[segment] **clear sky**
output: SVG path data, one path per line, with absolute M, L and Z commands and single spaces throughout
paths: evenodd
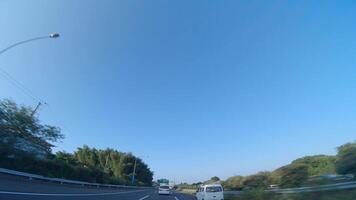
M 55 31 L 61 32 L 61 38 L 54 40 L 42 40 L 20 46 L 0 55 L 0 66 L 28 88 L 37 96 L 50 104 L 41 108 L 40 119 L 45 123 L 62 127 L 66 137 L 55 150 L 73 151 L 84 144 L 98 148 L 116 148 L 122 151 L 129 151 L 143 158 L 155 173 L 155 178 L 168 178 L 179 182 L 204 180 L 216 175 L 223 178 L 234 175 L 246 175 L 263 170 L 272 170 L 304 155 L 323 154 L 334 154 L 336 146 L 355 140 L 356 132 L 356 1 L 165 1 L 114 1 L 62 0 L 58 1 L 36 0 L 32 1 L 2 0 L 0 4 L 0 47 L 5 47 L 15 42 Z M 9 98 L 21 104 L 35 106 L 37 102 L 12 85 L 9 81 L 0 76 L 0 98 Z

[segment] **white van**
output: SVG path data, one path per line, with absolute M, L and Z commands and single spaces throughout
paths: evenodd
M 219 184 L 207 184 L 209 185 L 204 185 L 199 187 L 197 191 L 196 196 L 197 200 L 224 200 L 223 189 L 223 187 Z
M 168 195 L 171 194 L 171 191 L 168 185 L 160 185 L 158 189 L 158 193 L 159 195 L 164 194 Z

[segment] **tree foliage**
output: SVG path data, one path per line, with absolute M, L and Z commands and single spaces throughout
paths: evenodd
M 277 185 L 282 188 L 291 187 L 299 187 L 305 184 L 314 184 L 312 176 L 319 176 L 326 179 L 322 179 L 323 183 L 329 181 L 325 175 L 336 174 L 354 174 L 356 177 L 356 142 L 345 144 L 337 148 L 338 152 L 336 156 L 322 155 L 308 156 L 297 159 L 293 161 L 289 164 L 271 172 L 261 172 L 248 176 L 234 176 L 220 182 L 226 190 L 240 190 L 249 189 L 262 191 L 269 188 L 270 185 Z M 203 183 L 211 183 L 212 179 Z M 189 187 L 186 184 L 185 187 Z M 191 185 L 192 188 L 195 185 Z
M 58 152 L 52 155 L 51 151 L 54 144 L 64 138 L 58 127 L 41 124 L 36 115 L 32 115 L 33 110 L 29 107 L 19 106 L 15 103 L 9 100 L 0 101 L 0 166 L 3 167 L 21 171 L 40 174 L 45 176 L 62 178 L 101 183 L 124 184 L 129 184 L 133 171 L 135 160 L 137 163 L 135 176 L 137 180 L 135 184 L 142 185 L 151 185 L 153 176 L 153 172 L 149 168 L 141 159 L 136 157 L 130 153 L 125 153 L 111 149 L 99 150 L 85 146 L 77 149 L 73 154 L 65 152 Z
M 352 143 L 348 143 L 338 147 L 338 152 L 336 156 L 321 155 L 309 156 L 303 157 L 295 160 L 289 164 L 278 169 L 272 172 L 254 174 L 246 177 L 240 176 L 233 176 L 222 182 L 223 186 L 227 189 L 240 190 L 245 188 L 258 189 L 266 189 L 270 184 L 277 185 L 281 187 L 297 187 L 306 183 L 310 184 L 313 179 L 308 179 L 314 176 L 321 176 L 331 174 L 354 174 L 356 177 L 356 142 Z
M 356 142 L 352 142 L 354 143 L 348 143 L 338 147 L 338 151 L 336 165 L 336 169 L 339 174 L 352 174 L 356 175 Z
M 259 173 L 245 177 L 243 184 L 246 188 L 247 187 L 258 189 L 267 189 L 273 182 L 273 176 L 271 172 L 259 172 Z
M 334 174 L 335 172 L 335 168 L 336 156 L 318 155 L 314 156 L 308 156 L 301 158 L 298 159 L 292 162 L 292 164 L 304 164 L 308 166 L 308 172 L 309 176 L 314 176 L 326 174 Z
M 244 185 L 244 177 L 242 176 L 235 176 L 231 177 L 222 182 L 223 187 L 230 190 L 239 190 L 243 189 Z
M 282 187 L 295 187 L 299 186 L 307 181 L 308 177 L 312 175 L 320 175 L 329 173 L 333 173 L 335 170 L 335 163 L 336 159 L 335 156 L 330 156 L 318 155 L 316 156 L 309 156 L 298 159 L 294 161 L 290 164 L 282 167 L 274 171 L 270 172 L 259 172 L 259 173 L 244 177 L 242 176 L 233 176 L 222 182 L 223 186 L 227 189 L 237 190 L 241 190 L 245 188 L 255 189 L 259 189 L 263 190 L 268 189 L 270 185 L 279 185 Z
M 203 182 L 203 184 L 210 184 L 219 183 L 220 182 L 220 178 L 216 176 L 211 177 L 209 180 Z
M 32 115 L 33 110 L 29 107 L 19 106 L 12 101 L 8 100 L 0 100 L 0 141 L 3 145 L 10 144 L 15 148 L 26 149 L 29 153 L 33 153 L 42 152 L 50 153 L 52 147 L 54 146 L 53 143 L 58 141 L 64 138 L 64 135 L 61 133 L 59 128 L 54 126 L 46 125 L 41 124 L 38 118 L 34 115 Z
M 153 177 L 153 173 L 148 167 L 141 159 L 136 157 L 130 153 L 123 153 L 113 149 L 99 150 L 86 146 L 81 147 L 83 148 L 78 148 L 73 155 L 74 159 L 83 167 L 95 167 L 120 180 L 128 183 L 133 175 L 134 164 L 136 160 L 136 174 L 135 172 L 136 179 L 139 184 L 151 184 Z
M 284 187 L 295 187 L 299 186 L 307 180 L 309 175 L 308 171 L 309 169 L 308 165 L 304 164 L 291 164 L 278 169 L 278 171 L 280 174 L 280 185 Z
M 220 178 L 216 176 L 213 177 L 209 180 L 216 182 L 220 181 Z

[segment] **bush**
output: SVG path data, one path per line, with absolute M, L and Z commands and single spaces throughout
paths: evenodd
M 338 151 L 336 165 L 336 169 L 339 174 L 354 174 L 356 177 L 356 142 L 352 143 L 348 143 L 338 147 Z
M 278 169 L 278 171 L 280 174 L 280 185 L 283 187 L 297 187 L 299 186 L 307 180 L 309 175 L 308 172 L 308 166 L 304 164 L 291 164 Z

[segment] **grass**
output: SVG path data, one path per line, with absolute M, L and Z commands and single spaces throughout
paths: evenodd
M 180 189 L 179 191 L 182 193 L 193 195 L 195 195 L 196 190 L 194 189 Z
M 345 190 L 346 189 L 342 190 L 327 191 L 315 192 L 304 193 L 288 194 L 275 194 L 262 191 L 251 191 L 238 195 L 225 195 L 225 199 L 228 200 L 356 200 L 356 189 L 351 189 Z

